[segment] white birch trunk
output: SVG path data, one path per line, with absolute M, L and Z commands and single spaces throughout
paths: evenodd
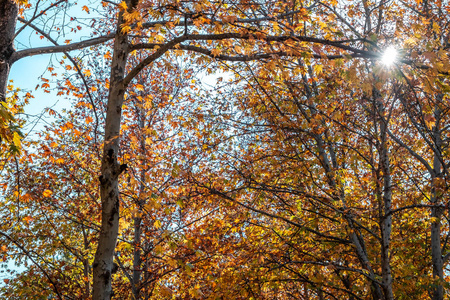
M 120 173 L 124 170 L 125 166 L 120 166 L 118 162 L 119 140 L 122 106 L 124 100 L 125 88 L 122 82 L 125 74 L 125 68 L 128 55 L 128 45 L 127 36 L 121 32 L 121 25 L 123 22 L 123 14 L 121 11 L 118 18 L 117 31 L 115 38 L 113 58 L 111 68 L 109 97 L 108 98 L 104 141 L 104 145 L 100 181 L 100 190 L 102 206 L 102 214 L 101 229 L 97 249 L 93 266 L 93 299 L 98 300 L 109 300 L 113 295 L 111 281 L 114 262 L 113 262 L 119 226 L 119 197 L 118 180 Z

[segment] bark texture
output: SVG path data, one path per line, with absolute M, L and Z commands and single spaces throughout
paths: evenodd
M 119 140 L 122 106 L 124 99 L 125 89 L 123 81 L 128 53 L 128 47 L 127 36 L 121 32 L 121 25 L 123 21 L 123 13 L 120 13 L 118 18 L 117 31 L 114 43 L 114 53 L 111 68 L 110 83 L 110 87 L 108 99 L 104 141 L 104 147 L 102 161 L 100 181 L 100 190 L 102 205 L 102 218 L 100 234 L 93 267 L 93 299 L 98 300 L 109 300 L 113 295 L 111 280 L 114 262 L 114 253 L 118 234 L 119 220 L 119 197 L 118 180 L 120 173 L 124 170 L 125 166 L 120 166 L 118 162 Z
M 18 14 L 18 4 L 11 0 L 0 0 L 0 69 L 0 101 L 4 101 L 5 97 L 9 73 L 12 62 L 11 59 L 12 54 L 15 52 L 13 43 L 14 39 L 16 25 Z
M 444 299 L 444 290 L 443 286 L 444 278 L 444 264 L 441 245 L 441 224 L 442 210 L 438 207 L 433 207 L 431 211 L 431 248 L 433 272 L 433 279 L 437 281 L 434 288 L 432 299 L 435 300 L 440 300 Z M 443 98 L 439 95 L 438 97 L 434 113 L 436 123 L 433 129 L 433 138 L 435 147 L 434 151 L 433 166 L 433 172 L 431 175 L 432 180 L 431 182 L 432 190 L 431 203 L 434 205 L 438 205 L 440 201 L 435 184 L 437 178 L 443 177 L 441 172 L 442 166 L 441 162 L 442 160 L 442 143 L 441 132 L 439 127 L 441 116 L 441 111 L 439 107 Z
M 390 168 L 388 145 L 387 144 L 387 128 L 389 121 L 385 119 L 385 113 L 382 101 L 380 100 L 381 96 L 374 101 L 377 101 L 378 113 L 381 117 L 380 126 L 380 136 L 381 142 L 379 148 L 380 164 L 382 172 L 383 186 L 382 201 L 380 211 L 382 211 L 381 218 L 381 265 L 384 299 L 389 300 L 394 300 L 394 296 L 392 286 L 393 285 L 392 272 L 390 262 L 390 244 L 392 228 L 392 184 Z M 377 91 L 376 96 L 380 95 Z
M 141 249 L 142 219 L 143 207 L 145 203 L 145 199 L 143 195 L 145 188 L 144 184 L 145 180 L 145 167 L 146 163 L 145 150 L 145 140 L 142 135 L 140 141 L 140 146 L 142 153 L 142 158 L 140 174 L 139 195 L 138 201 L 139 213 L 134 219 L 134 244 L 133 263 L 132 286 L 132 291 L 134 299 L 138 300 L 142 298 L 141 295 L 141 284 L 142 266 Z M 140 108 L 138 109 L 139 127 L 141 130 L 144 129 L 145 123 L 145 114 Z M 141 85 L 146 83 L 141 81 Z

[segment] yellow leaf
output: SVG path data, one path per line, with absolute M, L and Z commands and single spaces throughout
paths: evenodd
M 439 222 L 439 218 L 435 217 L 431 217 L 433 218 L 430 218 L 430 220 L 432 223 L 436 223 Z
M 425 114 L 424 116 L 424 120 L 426 124 L 426 126 L 430 129 L 432 129 L 436 122 L 436 120 L 434 116 L 429 114 Z
M 157 229 L 161 228 L 161 224 L 160 220 L 156 220 L 154 224 L 154 227 Z
M 21 139 L 20 135 L 16 132 L 14 132 L 13 137 L 13 142 L 15 146 L 19 148 L 21 145 Z
M 43 193 L 42 195 L 45 197 L 49 197 L 54 193 L 50 190 L 46 189 Z
M 160 289 L 161 295 L 166 298 L 171 298 L 172 296 L 172 290 L 169 288 L 165 286 L 161 286 Z
M 122 33 L 126 34 L 127 33 L 131 31 L 131 27 L 129 26 L 124 26 L 122 29 Z
M 126 5 L 125 1 L 122 1 L 118 6 L 121 11 L 125 11 L 127 9 L 127 5 Z
M 317 73 L 315 74 L 319 74 L 318 75 L 322 73 L 323 67 L 323 66 L 319 64 L 315 64 L 317 65 L 313 65 L 315 66 L 313 67 L 315 72 Z
M 160 245 L 156 245 L 158 246 L 155 246 L 154 250 L 156 254 L 161 254 L 163 251 L 163 247 Z

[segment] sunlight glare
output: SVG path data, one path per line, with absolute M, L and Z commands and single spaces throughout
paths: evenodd
M 391 47 L 386 48 L 381 58 L 381 62 L 386 66 L 390 66 L 396 61 L 397 57 L 398 56 L 397 51 L 394 47 L 390 46 Z

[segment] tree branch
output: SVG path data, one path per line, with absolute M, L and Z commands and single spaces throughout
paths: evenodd
M 358 49 L 354 47 L 345 45 L 340 41 L 330 41 L 330 40 L 304 36 L 294 36 L 290 35 L 282 36 L 265 36 L 257 37 L 256 35 L 248 33 L 224 33 L 220 34 L 188 34 L 174 38 L 174 39 L 164 44 L 146 44 L 151 48 L 158 48 L 156 52 L 152 54 L 139 63 L 134 69 L 132 69 L 124 79 L 122 82 L 125 88 L 139 72 L 169 50 L 177 47 L 181 49 L 184 47 L 189 50 L 199 52 L 211 56 L 209 50 L 199 48 L 199 49 L 194 46 L 190 46 L 178 45 L 187 40 L 198 41 L 206 41 L 232 39 L 245 40 L 257 39 L 268 42 L 284 42 L 290 40 L 301 42 L 308 42 L 332 46 L 344 50 L 350 51 L 354 56 L 370 58 L 376 58 L 380 56 L 378 52 L 368 51 Z M 240 60 L 236 58 L 223 56 L 223 58 L 228 58 L 235 61 L 247 61 L 255 58 L 244 60 L 243 58 Z M 321 57 L 319 54 L 314 57 Z M 331 56 L 334 58 L 341 58 L 339 57 Z
M 244 19 L 238 18 L 232 21 L 227 21 L 219 20 L 215 18 L 209 18 L 210 24 L 218 24 L 222 25 L 229 24 L 251 24 L 266 21 L 276 21 L 287 18 L 287 17 L 295 15 L 301 12 L 301 10 L 297 10 L 289 12 L 275 16 L 269 17 L 269 16 L 257 18 L 252 18 Z M 175 23 L 172 21 L 163 20 L 161 21 L 147 22 L 142 24 L 142 28 L 149 28 L 153 27 L 157 25 L 165 25 L 169 23 Z M 189 21 L 186 19 L 182 19 L 184 20 L 180 20 L 174 25 L 178 27 L 182 27 L 186 25 L 190 26 L 194 25 L 193 20 Z M 317 5 L 315 3 L 309 7 L 305 8 L 308 10 Z
M 350 241 L 338 237 L 327 235 L 316 230 L 310 228 L 281 216 L 274 214 L 252 207 L 233 198 L 229 196 L 225 193 L 212 188 L 205 187 L 211 192 L 211 194 L 219 196 L 224 199 L 228 200 L 235 203 L 256 213 L 272 218 L 276 219 L 281 220 L 289 224 L 298 228 L 301 228 L 320 237 L 321 237 L 335 241 L 345 244 L 349 244 Z
M 82 49 L 91 46 L 97 45 L 113 39 L 116 33 L 112 33 L 107 35 L 94 38 L 79 42 L 65 45 L 60 45 L 41 47 L 27 49 L 18 51 L 14 53 L 11 57 L 11 64 L 23 58 L 40 54 L 44 54 L 59 53 L 65 52 Z M 22 22 L 28 22 L 22 18 L 17 18 Z
M 152 54 L 143 60 L 126 75 L 122 82 L 124 88 L 129 84 L 134 77 L 138 75 L 140 71 L 157 59 L 160 57 L 170 49 L 171 49 L 176 45 L 184 41 L 189 39 L 189 35 L 184 35 L 180 37 L 178 37 L 164 44 L 159 48 L 157 49 L 155 53 Z
M 54 291 L 58 297 L 58 299 L 63 299 L 61 294 L 56 283 L 52 280 L 52 278 L 40 264 L 36 261 L 33 258 L 29 251 L 22 245 L 13 238 L 11 237 L 7 234 L 1 231 L 0 230 L 0 234 L 17 246 L 20 250 L 21 249 L 26 256 L 37 268 L 41 270 L 44 275 L 49 281 L 52 286 Z
M 430 175 L 434 174 L 433 173 L 433 170 L 426 160 L 418 154 L 412 149 L 397 137 L 389 130 L 387 130 L 388 135 L 398 144 L 405 149 L 426 168 Z
M 178 49 L 200 53 L 209 56 L 218 60 L 230 61 L 237 62 L 246 62 L 254 60 L 263 59 L 267 59 L 275 57 L 284 57 L 288 56 L 295 57 L 297 56 L 284 51 L 275 52 L 271 53 L 257 53 L 249 55 L 224 55 L 220 54 L 218 55 L 214 55 L 211 50 L 197 46 L 185 45 L 180 44 L 173 47 L 170 49 Z M 365 57 L 359 54 L 328 55 L 311 54 L 312 57 L 316 59 L 327 59 L 331 60 L 336 59 L 341 59 L 349 56 L 353 58 L 358 57 Z M 148 43 L 140 43 L 130 47 L 130 51 L 141 49 L 153 49 L 159 47 L 164 44 Z
M 85 85 L 86 91 L 87 94 L 93 108 L 95 118 L 95 122 L 94 141 L 97 145 L 97 135 L 99 123 L 98 112 L 97 114 L 96 106 L 94 102 L 93 97 L 89 89 L 89 86 L 85 77 L 80 68 L 75 60 L 67 51 L 63 51 L 63 52 L 71 62 L 74 66 L 77 71 L 78 74 L 82 80 L 84 85 Z M 56 46 L 58 46 L 57 41 L 53 39 L 50 35 L 44 32 L 39 28 L 36 26 L 32 24 L 28 24 L 31 28 L 35 30 L 41 34 Z
M 19 18 L 18 17 L 18 20 L 25 24 L 15 33 L 14 38 L 15 38 L 29 25 L 36 19 L 42 15 L 43 15 L 50 9 L 54 7 L 63 2 L 65 2 L 68 0 L 60 0 L 60 1 L 53 3 L 45 9 L 39 12 L 41 13 L 38 14 L 33 16 L 30 20 L 26 21 L 25 19 Z M 36 7 L 36 11 L 37 9 L 39 7 Z

